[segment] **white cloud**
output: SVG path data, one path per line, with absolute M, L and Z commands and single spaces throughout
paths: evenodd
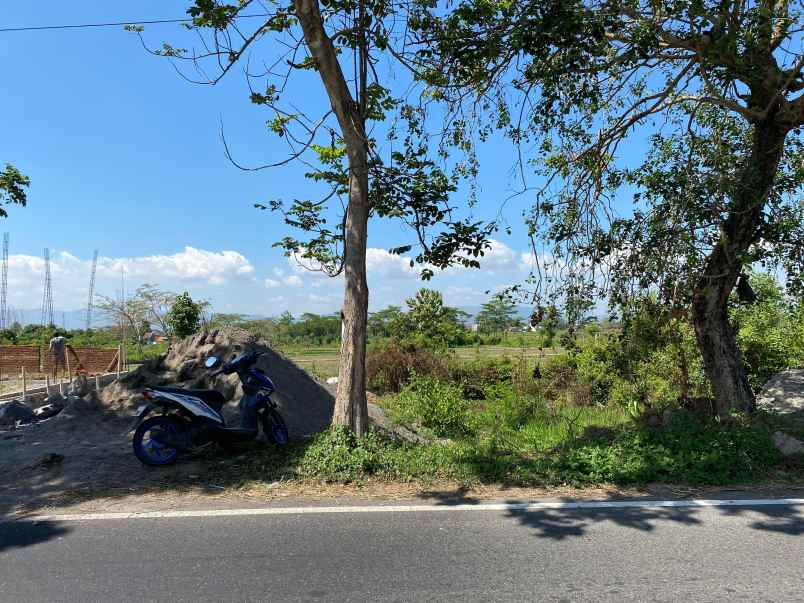
M 127 287 L 133 289 L 145 282 L 156 283 L 167 289 L 193 285 L 202 286 L 206 285 L 219 286 L 232 282 L 247 282 L 254 278 L 255 269 L 247 258 L 235 251 L 208 251 L 187 246 L 176 254 L 117 258 L 98 257 L 96 293 L 111 295 L 120 289 L 121 273 L 124 273 Z M 66 251 L 51 254 L 51 270 L 54 307 L 58 309 L 77 308 L 86 304 L 91 266 L 91 259 L 81 259 Z M 21 309 L 35 308 L 41 305 L 44 278 L 44 261 L 41 257 L 19 254 L 9 255 L 8 289 L 10 306 Z
M 127 258 L 115 258 L 101 257 L 98 261 L 98 276 L 118 277 L 124 269 L 127 277 L 135 279 L 174 279 L 184 281 L 204 281 L 213 285 L 223 284 L 232 278 L 248 276 L 254 272 L 254 266 L 240 253 L 233 251 L 214 252 L 187 246 L 183 251 L 170 255 L 157 255 Z M 68 254 L 61 255 L 72 257 Z
M 410 266 L 411 258 L 404 256 L 389 253 L 387 250 L 379 248 L 367 248 L 366 260 L 367 270 L 369 277 L 402 278 L 414 278 L 418 276 L 418 270 Z
M 284 283 L 289 286 L 294 287 L 300 287 L 304 285 L 303 279 L 297 275 L 290 275 L 284 279 Z
M 503 242 L 492 239 L 490 241 L 491 248 L 486 251 L 484 257 L 478 258 L 482 269 L 500 271 L 508 271 L 517 269 L 517 253 L 511 248 Z
M 265 287 L 268 288 L 275 288 L 280 286 L 281 282 L 277 280 L 270 278 L 265 278 L 264 283 Z

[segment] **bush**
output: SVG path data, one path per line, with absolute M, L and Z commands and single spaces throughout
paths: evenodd
M 471 424 L 470 403 L 464 399 L 461 388 L 452 383 L 442 381 L 430 375 L 419 375 L 414 373 L 409 385 L 404 388 L 395 400 L 390 409 L 395 420 L 403 424 L 418 425 L 430 429 L 437 437 L 460 437 L 472 432 Z
M 751 384 L 757 391 L 775 374 L 789 367 L 800 366 L 804 361 L 804 312 L 785 297 L 781 288 L 771 276 L 756 274 L 751 277 L 751 283 L 758 297 L 757 301 L 748 305 L 737 305 L 732 312 L 732 319 L 738 326 L 738 340 Z
M 476 399 L 484 399 L 486 387 L 507 383 L 511 385 L 518 368 L 518 364 L 507 358 L 490 358 L 475 360 L 471 362 L 463 362 L 457 361 L 452 363 L 449 368 L 449 378 L 455 383 L 461 386 L 465 397 Z
M 374 474 L 383 443 L 375 433 L 371 432 L 361 439 L 356 438 L 353 432 L 343 427 L 337 427 L 317 435 L 305 451 L 298 468 L 300 474 L 308 476 L 321 476 L 332 481 L 351 481 L 365 475 Z
M 367 358 L 367 385 L 370 390 L 379 394 L 399 392 L 409 383 L 413 374 L 426 375 L 431 375 L 444 379 L 448 377 L 449 370 L 446 363 L 435 353 L 427 348 L 410 345 L 405 345 L 393 340 L 389 340 L 369 350 Z
M 643 483 L 651 481 L 682 482 L 693 484 L 726 484 L 760 475 L 779 461 L 779 454 L 773 446 L 768 429 L 763 425 L 743 420 L 720 422 L 713 420 L 700 421 L 688 412 L 676 411 L 669 425 L 662 428 L 651 428 L 633 425 L 621 431 L 612 443 L 588 442 L 580 441 L 554 455 L 549 461 L 549 472 L 575 483 Z
M 540 397 L 516 391 L 511 384 L 494 384 L 486 387 L 485 394 L 486 402 L 479 418 L 480 422 L 487 427 L 502 428 L 512 430 L 519 429 L 534 417 L 544 406 Z

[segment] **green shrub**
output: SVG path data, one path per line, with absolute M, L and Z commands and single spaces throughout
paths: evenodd
M 298 467 L 299 474 L 307 476 L 319 476 L 334 481 L 350 481 L 374 473 L 377 468 L 378 458 L 383 444 L 377 435 L 371 432 L 361 439 L 356 438 L 353 432 L 343 427 L 336 427 L 317 435 L 306 449 Z
M 478 414 L 479 422 L 488 427 L 501 428 L 511 430 L 515 430 L 522 427 L 544 408 L 543 400 L 536 396 L 517 392 L 511 384 L 500 383 L 487 386 L 485 390 L 485 401 L 482 412 Z
M 679 482 L 694 484 L 725 484 L 761 475 L 779 461 L 779 454 L 772 444 L 769 430 L 762 425 L 742 420 L 719 422 L 714 420 L 702 421 L 683 411 L 676 411 L 670 424 L 662 428 L 651 428 L 634 425 L 620 431 L 612 443 L 580 441 L 553 455 L 548 462 L 547 471 L 567 481 L 577 483 L 645 483 L 650 481 Z
M 471 426 L 470 403 L 464 399 L 462 389 L 454 384 L 440 380 L 430 375 L 419 375 L 414 373 L 408 386 L 404 388 L 396 398 L 390 409 L 396 420 L 404 424 L 421 426 L 430 429 L 437 437 L 458 437 L 466 435 L 472 431 Z

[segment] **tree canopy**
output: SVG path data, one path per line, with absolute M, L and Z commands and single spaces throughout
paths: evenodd
M 17 168 L 10 164 L 6 164 L 4 169 L 0 174 L 0 217 L 7 217 L 7 210 L 2 206 L 10 204 L 16 204 L 24 207 L 27 203 L 27 195 L 25 190 L 30 184 L 29 178 L 21 173 Z
M 567 303 L 611 293 L 616 306 L 653 288 L 663 301 L 689 313 L 720 413 L 753 408 L 754 402 L 728 315 L 728 300 L 746 266 L 780 261 L 792 283 L 800 282 L 802 229 L 800 195 L 803 182 L 800 126 L 804 123 L 804 57 L 800 9 L 783 0 L 678 0 L 663 2 L 636 0 L 576 0 L 548 2 L 480 3 L 465 1 L 444 12 L 441 7 L 421 9 L 414 31 L 421 50 L 412 68 L 452 105 L 461 140 L 470 136 L 467 124 L 487 123 L 504 130 L 521 149 L 517 163 L 524 192 L 534 200 L 526 218 L 538 266 L 529 282 L 533 300 L 562 299 Z M 627 142 L 650 139 L 652 149 L 643 161 L 623 158 Z M 630 207 L 623 208 L 622 198 L 632 196 Z

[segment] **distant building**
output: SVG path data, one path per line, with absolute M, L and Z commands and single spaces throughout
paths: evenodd
M 146 332 L 143 336 L 143 342 L 147 344 L 154 344 L 163 343 L 169 341 L 167 336 L 164 332 L 157 330 Z

